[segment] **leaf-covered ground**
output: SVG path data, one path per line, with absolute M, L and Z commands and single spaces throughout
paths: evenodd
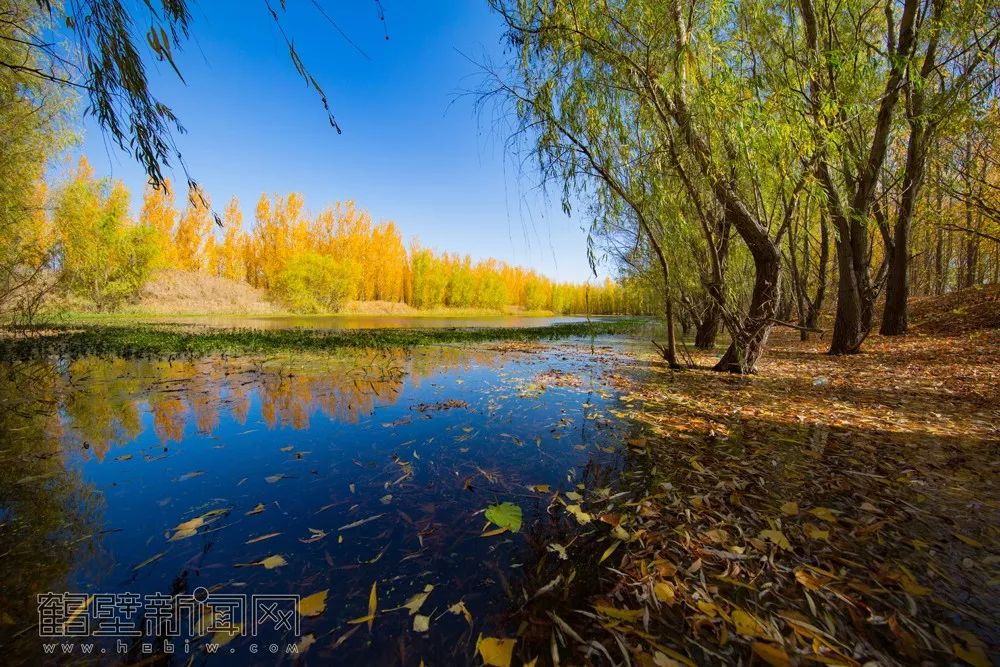
M 614 377 L 626 393 L 620 412 L 640 425 L 629 443 L 634 456 L 618 493 L 583 497 L 582 509 L 596 520 L 583 526 L 567 559 L 542 550 L 531 565 L 526 601 L 518 613 L 525 640 L 518 646 L 523 659 L 563 664 L 915 664 L 919 663 L 988 665 L 997 656 L 1000 570 L 998 475 L 1000 468 L 1000 331 L 993 329 L 949 337 L 870 338 L 864 354 L 846 357 L 824 356 L 825 342 L 801 343 L 785 333 L 778 334 L 756 377 L 735 377 L 698 369 L 673 373 L 651 358 L 636 357 L 632 372 Z M 694 354 L 699 366 L 710 367 L 715 355 Z

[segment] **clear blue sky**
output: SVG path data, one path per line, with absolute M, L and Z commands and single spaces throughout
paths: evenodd
M 478 63 L 485 57 L 503 59 L 502 25 L 483 0 L 451 0 L 431 3 L 383 0 L 389 38 L 386 42 L 373 0 L 317 0 L 327 13 L 370 58 L 366 59 L 326 21 L 310 0 L 291 0 L 283 21 L 305 63 L 323 86 L 344 134 L 338 135 L 328 124 L 318 97 L 296 74 L 283 41 L 261 0 L 202 0 L 194 4 L 193 38 L 176 57 L 187 84 L 180 83 L 168 65 L 153 63 L 151 83 L 157 95 L 174 109 L 188 132 L 177 139 L 192 175 L 207 189 L 217 210 L 235 193 L 249 221 L 259 193 L 302 192 L 311 212 L 337 200 L 354 199 L 377 219 L 394 219 L 407 239 L 414 236 L 433 248 L 471 254 L 475 258 L 490 256 L 535 268 L 555 279 L 581 281 L 590 278 L 583 218 L 569 219 L 560 210 L 558 188 L 545 201 L 532 170 L 523 172 L 504 148 L 505 133 L 495 130 L 493 112 L 476 115 L 473 96 L 461 94 L 481 87 Z M 146 178 L 136 163 L 112 149 L 92 119 L 87 121 L 82 147 L 99 173 L 124 179 L 137 199 Z

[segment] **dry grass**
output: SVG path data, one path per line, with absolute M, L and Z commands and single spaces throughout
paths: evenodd
M 258 314 L 280 312 L 279 308 L 269 300 L 266 291 L 253 288 L 245 283 L 199 273 L 172 269 L 157 272 L 141 291 L 138 299 L 130 306 L 130 310 L 154 314 L 180 314 L 184 313 L 217 314 L 247 313 Z

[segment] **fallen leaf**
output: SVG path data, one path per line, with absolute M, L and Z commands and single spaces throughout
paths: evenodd
M 790 667 L 791 663 L 790 659 L 787 653 L 779 646 L 772 644 L 760 642 L 753 642 L 751 648 L 756 655 L 773 667 Z
M 769 530 L 764 530 L 759 533 L 759 537 L 770 541 L 777 545 L 780 548 L 786 550 L 791 550 L 791 546 L 788 540 L 781 531 L 767 529 Z

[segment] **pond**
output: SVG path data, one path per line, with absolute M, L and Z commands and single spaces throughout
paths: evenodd
M 297 328 L 306 328 L 319 331 L 353 329 L 400 328 L 455 328 L 502 327 L 506 328 L 541 327 L 556 324 L 583 322 L 609 318 L 578 316 L 528 316 L 506 315 L 466 317 L 440 317 L 393 315 L 243 315 L 219 315 L 167 316 L 145 316 L 141 319 L 154 323 L 195 324 L 221 328 L 282 329 Z
M 519 582 L 532 558 L 557 550 L 549 541 L 554 530 L 590 522 L 582 495 L 605 497 L 612 493 L 628 424 L 615 417 L 618 398 L 608 379 L 614 363 L 608 349 L 589 341 L 551 345 L 487 345 L 475 350 L 449 346 L 329 355 L 158 361 L 86 358 L 0 366 L 0 552 L 2 559 L 0 646 L 9 660 L 36 663 L 45 650 L 78 656 L 85 650 L 138 663 L 173 651 L 172 663 L 248 664 L 290 661 L 297 655 L 326 664 L 473 664 L 478 637 L 513 637 L 518 629 L 511 618 L 524 594 Z M 281 616 L 290 595 L 301 596 L 300 615 Z

